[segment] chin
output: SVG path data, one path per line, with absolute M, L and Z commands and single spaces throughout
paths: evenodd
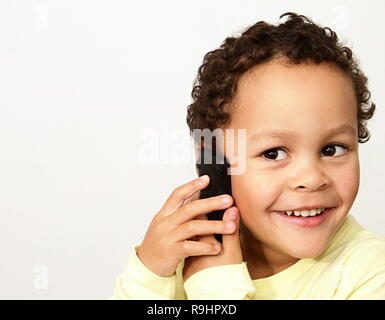
M 326 248 L 328 244 L 318 245 L 306 245 L 302 244 L 301 246 L 286 248 L 285 252 L 291 256 L 301 259 L 304 258 L 315 258 L 321 254 Z

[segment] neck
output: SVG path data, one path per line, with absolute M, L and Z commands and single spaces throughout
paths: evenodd
M 248 270 L 252 279 L 254 280 L 271 276 L 289 267 L 301 259 L 290 256 L 281 252 L 279 252 L 257 240 L 245 226 L 242 226 L 240 234 L 240 241 L 243 258 L 247 263 Z

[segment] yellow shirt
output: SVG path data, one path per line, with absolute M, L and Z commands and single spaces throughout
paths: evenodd
M 117 277 L 114 294 L 110 299 L 130 299 L 139 300 L 144 299 L 191 300 L 206 299 L 225 300 L 229 299 L 240 300 L 271 300 L 278 299 L 282 300 L 305 299 L 385 299 L 385 236 L 366 230 L 357 222 L 353 216 L 347 215 L 326 250 L 316 258 L 307 258 L 301 259 L 286 269 L 269 277 L 252 280 L 248 271 L 246 263 L 225 265 L 212 267 L 199 271 L 191 276 L 184 283 L 182 274 L 184 259 L 179 264 L 175 274 L 169 277 L 162 277 L 155 274 L 146 267 L 137 256 L 136 251 L 139 246 L 134 246 L 123 273 Z

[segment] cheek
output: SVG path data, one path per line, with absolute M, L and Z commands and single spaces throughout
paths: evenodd
M 351 165 L 346 166 L 338 172 L 336 173 L 336 177 L 334 182 L 338 193 L 339 193 L 345 203 L 352 203 L 357 195 L 359 189 L 360 179 L 360 175 L 359 162 L 357 157 L 357 160 L 351 163 Z
M 232 176 L 232 195 L 236 205 L 239 209 L 241 213 L 252 212 L 258 212 L 265 211 L 268 206 L 273 202 L 279 189 L 275 185 L 271 180 L 271 175 L 258 175 L 246 171 L 244 175 L 238 175 Z
M 245 234 L 251 233 L 252 237 L 261 241 L 268 243 L 271 237 L 269 225 L 270 225 L 269 216 L 266 211 L 273 202 L 277 195 L 279 188 L 274 187 L 274 183 L 271 182 L 271 177 L 246 172 L 246 175 L 232 176 L 232 194 L 235 204 L 240 211 L 241 221 L 241 232 Z

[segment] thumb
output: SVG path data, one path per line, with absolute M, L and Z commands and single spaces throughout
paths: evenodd
M 223 234 L 222 237 L 222 245 L 225 251 L 229 250 L 231 252 L 236 252 L 240 250 L 239 228 L 240 220 L 240 213 L 238 208 L 234 206 L 232 206 L 226 210 L 223 217 L 223 221 L 227 221 L 226 222 L 230 221 L 234 222 L 236 226 L 235 231 L 231 234 Z

